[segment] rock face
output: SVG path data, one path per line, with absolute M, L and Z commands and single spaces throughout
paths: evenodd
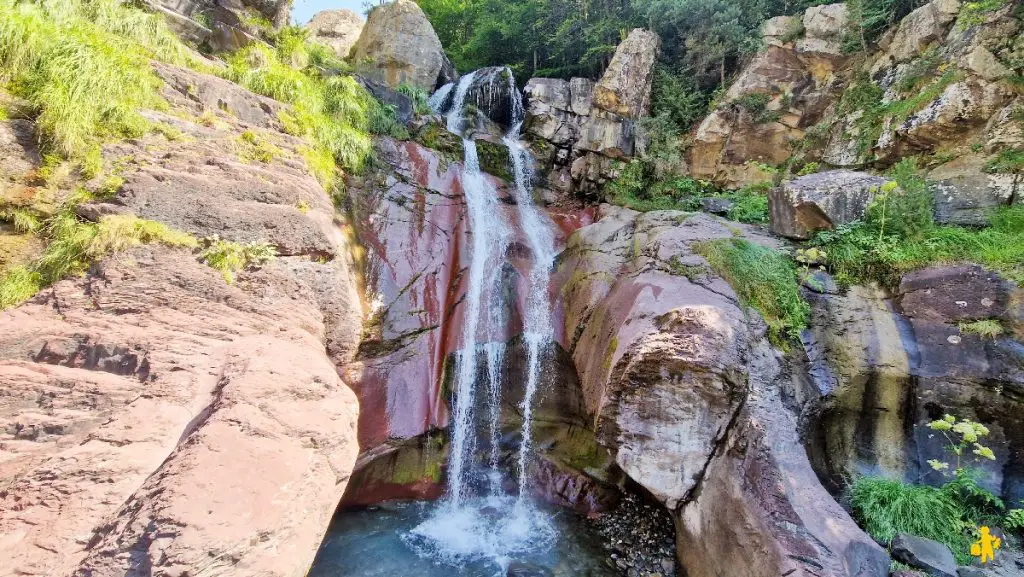
M 730 287 L 707 268 L 707 263 L 693 251 L 696 242 L 733 237 L 735 228 L 714 217 L 665 211 L 642 214 L 603 205 L 599 221 L 576 232 L 570 239 L 556 275 L 565 300 L 565 339 L 579 370 L 587 409 L 600 442 L 611 450 L 622 470 L 669 508 L 676 522 L 678 559 L 692 576 L 808 574 L 887 576 L 889 557 L 861 531 L 818 483 L 799 438 L 796 416 L 783 407 L 781 393 L 785 372 L 764 339 L 765 325 L 749 322 Z M 755 242 L 774 243 L 745 227 L 740 232 Z
M 784 183 L 769 193 L 769 206 L 772 231 L 781 236 L 796 239 L 808 239 L 815 231 L 832 229 L 836 226 L 854 221 L 862 217 L 875 195 L 887 181 L 883 178 L 860 172 L 841 170 L 835 170 L 803 176 Z
M 527 120 L 524 132 L 532 141 L 532 148 L 538 160 L 545 188 L 563 196 L 598 197 L 602 184 L 618 176 L 617 163 L 632 157 L 637 146 L 636 121 L 649 114 L 651 86 L 658 47 L 657 35 L 645 30 L 635 29 L 618 48 L 607 71 L 596 84 L 587 79 L 575 78 L 570 80 L 535 78 L 529 80 L 525 88 Z
M 995 461 L 970 462 L 983 472 L 982 484 L 1008 501 L 1019 500 L 1024 494 L 1021 458 L 1024 439 L 1016 423 L 1020 411 L 1024 377 L 1019 365 L 1021 335 L 1013 332 L 1019 326 L 1021 289 L 976 265 L 933 267 L 905 275 L 893 300 L 881 291 L 856 287 L 845 294 L 811 294 L 814 313 L 812 328 L 804 338 L 810 361 L 811 386 L 804 395 L 818 407 L 807 410 L 818 415 L 810 437 L 815 469 L 836 488 L 855 474 L 885 475 L 910 481 L 942 483 L 946 479 L 931 469 L 927 460 L 948 458 L 943 445 L 925 425 L 947 413 L 981 422 L 990 429 L 989 445 L 1000 448 Z M 971 323 L 982 320 L 995 321 L 1005 332 L 993 338 L 970 332 Z
M 350 56 L 358 72 L 370 78 L 396 88 L 405 82 L 430 92 L 436 86 L 445 58 L 441 43 L 427 18 L 417 4 L 411 0 L 396 0 L 390 3 L 375 7 L 370 13 L 357 42 L 351 48 Z
M 270 240 L 283 256 L 257 270 L 244 271 L 233 286 L 188 250 L 145 246 L 101 260 L 84 277 L 61 281 L 19 308 L 0 314 L 0 387 L 7 393 L 0 402 L 0 478 L 7 489 L 0 494 L 0 550 L 5 574 L 107 576 L 192 574 L 289 576 L 305 572 L 346 485 L 356 456 L 357 401 L 336 370 L 353 358 L 359 338 L 361 311 L 346 238 L 332 223 L 333 203 L 300 159 L 299 142 L 276 130 L 270 105 L 230 83 L 182 70 L 160 67 L 174 114 L 146 113 L 152 120 L 174 126 L 184 137 L 171 140 L 157 134 L 104 147 L 105 163 L 124 167 L 125 186 L 111 198 L 89 206 L 96 214 L 133 213 L 203 236 L 213 234 L 234 241 Z M 256 131 L 279 147 L 280 154 L 266 164 L 233 157 L 243 130 Z M 211 85 L 223 92 L 212 107 L 202 105 Z M 217 119 L 210 127 L 192 119 L 203 110 Z M 175 77 L 196 89 L 177 92 Z
M 331 47 L 340 58 L 346 58 L 361 34 L 365 22 L 360 16 L 351 10 L 342 9 L 340 10 L 326 10 L 316 13 L 306 27 L 311 33 L 314 39 Z
M 762 32 L 766 48 L 746 65 L 726 94 L 725 102 L 699 123 L 687 159 L 692 176 L 713 180 L 729 188 L 772 180 L 774 168 L 793 170 L 813 161 L 825 168 L 887 168 L 906 156 L 935 155 L 928 178 L 936 184 L 937 220 L 955 224 L 982 225 L 991 209 L 1009 204 L 1019 196 L 1020 176 L 996 163 L 998 151 L 1023 147 L 1022 120 L 1009 112 L 1020 106 L 1019 96 L 1006 79 L 1018 56 L 1021 24 L 1008 5 L 987 14 L 984 24 L 955 25 L 962 3 L 957 0 L 933 0 L 917 8 L 878 40 L 878 49 L 870 46 L 865 59 L 846 58 L 841 47 L 848 14 L 843 3 L 809 8 L 798 25 L 794 17 L 777 17 L 766 22 Z

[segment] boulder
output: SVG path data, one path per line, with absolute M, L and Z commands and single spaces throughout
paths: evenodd
M 932 540 L 903 533 L 899 533 L 893 540 L 891 544 L 891 551 L 894 559 L 910 566 L 924 570 L 927 574 L 936 577 L 957 577 L 957 566 L 954 556 L 947 546 Z
M 316 13 L 306 26 L 315 40 L 331 47 L 339 58 L 346 58 L 351 48 L 359 38 L 365 23 L 362 17 L 350 10 L 344 9 L 337 10 L 326 10 Z
M 803 27 L 802 19 L 797 16 L 776 16 L 765 21 L 761 29 L 762 37 L 767 45 L 772 46 L 781 46 L 796 39 L 791 36 L 802 31 Z
M 650 31 L 635 28 L 618 47 L 607 69 L 594 88 L 593 107 L 627 118 L 637 119 L 647 115 L 650 107 L 650 94 L 654 73 L 654 66 L 660 42 L 658 35 Z
M 396 0 L 390 3 L 375 7 L 370 13 L 357 42 L 351 48 L 350 57 L 357 71 L 370 78 L 394 88 L 405 82 L 430 92 L 434 89 L 444 65 L 444 53 L 441 43 L 426 16 L 413 0 Z
M 671 510 L 676 526 L 678 559 L 690 575 L 743 575 L 758 566 L 764 575 L 803 574 L 885 577 L 890 563 L 885 552 L 861 532 L 838 504 L 823 490 L 806 457 L 794 416 L 783 407 L 776 380 L 784 373 L 763 338 L 764 325 L 750 323 L 728 284 L 714 274 L 694 249 L 697 243 L 741 235 L 751 241 L 777 247 L 776 242 L 747 227 L 706 215 L 667 211 L 641 213 L 602 204 L 600 220 L 573 233 L 561 258 L 554 280 L 565 300 L 564 339 L 579 369 L 586 405 L 601 444 L 610 449 L 622 471 Z M 741 531 L 743 547 L 737 547 L 737 530 Z
M 992 173 L 985 170 L 989 160 L 985 155 L 968 154 L 958 157 L 928 172 L 928 180 L 933 183 L 935 203 L 935 218 L 938 223 L 968 226 L 982 226 L 986 224 L 992 211 L 1001 206 L 1007 206 L 1013 199 L 1018 185 L 1019 175 Z
M 796 50 L 801 53 L 818 54 L 838 56 L 842 54 L 841 39 L 847 28 L 848 11 L 845 3 L 831 4 L 811 7 L 806 10 L 803 17 L 804 37 L 797 41 Z
M 960 0 L 933 0 L 909 13 L 899 24 L 895 30 L 880 63 L 887 65 L 913 60 L 930 47 L 945 37 L 948 26 L 955 20 L 961 5 Z
M 788 238 L 807 239 L 816 231 L 826 230 L 861 218 L 880 187 L 888 181 L 883 178 L 865 173 L 845 170 L 834 170 L 804 176 L 788 181 L 769 191 L 769 206 L 772 232 Z

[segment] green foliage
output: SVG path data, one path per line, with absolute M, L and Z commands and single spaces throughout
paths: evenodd
M 843 43 L 845 52 L 855 52 L 859 50 L 867 50 L 878 37 L 887 29 L 921 4 L 920 0 L 847 0 L 847 7 L 851 30 Z
M 68 209 L 50 219 L 40 231 L 49 241 L 42 255 L 29 266 L 16 268 L 8 272 L 0 281 L 0 310 L 22 303 L 41 289 L 68 276 L 84 272 L 91 263 L 107 255 L 142 244 L 155 243 L 192 248 L 198 246 L 196 239 L 187 234 L 175 231 L 163 224 L 130 216 L 117 215 L 104 217 L 98 223 L 82 222 Z
M 994 339 L 1005 333 L 1005 330 L 1000 322 L 995 319 L 984 319 L 982 320 L 962 323 L 958 326 L 962 333 L 975 334 L 987 339 Z
M 375 102 L 370 107 L 368 126 L 369 132 L 373 134 L 390 136 L 400 140 L 406 140 L 410 138 L 409 130 L 398 120 L 396 110 L 394 106 Z
M 709 99 L 709 95 L 702 91 L 691 76 L 686 73 L 674 73 L 668 66 L 658 65 L 656 69 L 652 89 L 652 112 L 655 117 L 667 118 L 676 131 L 686 131 L 705 116 Z
M 1024 174 L 1024 148 L 1019 147 L 1017 148 L 1007 148 L 1002 150 L 992 159 L 985 165 L 984 171 L 990 173 L 1017 174 Z
M 19 208 L 7 208 L 5 209 L 0 209 L 0 222 L 8 222 L 13 225 L 16 231 L 26 233 L 37 232 L 41 227 L 41 220 L 33 213 L 27 209 Z
M 961 8 L 957 21 L 957 27 L 961 29 L 966 28 L 984 23 L 990 14 L 1006 6 L 1007 0 L 979 0 L 972 2 L 966 2 Z
M 802 167 L 797 173 L 797 176 L 805 176 L 819 172 L 820 166 L 818 162 L 809 162 Z
M 159 82 L 148 63 L 151 57 L 179 64 L 195 64 L 184 45 L 169 31 L 163 18 L 115 0 L 42 0 L 32 2 L 0 1 L 0 81 L 0 85 L 30 102 L 37 112 L 36 122 L 44 138 L 44 144 L 66 156 L 84 161 L 91 155 L 94 164 L 102 138 L 140 135 L 150 127 L 138 112 L 141 108 L 159 108 L 164 103 L 158 94 Z
M 980 440 L 989 434 L 989 430 L 983 424 L 966 419 L 958 420 L 955 416 L 947 414 L 943 418 L 931 422 L 927 425 L 931 430 L 936 431 L 943 435 L 949 444 L 946 447 L 947 451 L 955 456 L 955 466 L 954 470 L 959 478 L 963 471 L 962 460 L 969 449 L 976 459 L 983 459 L 995 460 L 995 455 L 989 447 L 981 444 Z M 934 470 L 940 471 L 949 470 L 949 463 L 937 460 L 930 460 L 929 463 Z
M 939 488 L 909 484 L 877 477 L 860 477 L 851 485 L 849 496 L 853 517 L 864 530 L 879 542 L 888 545 L 898 533 L 907 533 L 935 540 L 949 546 L 961 562 L 969 560 L 967 556 L 969 543 L 962 531 L 962 523 L 965 513 L 953 496 Z
M 734 104 L 745 110 L 753 117 L 753 121 L 758 124 L 764 124 L 774 122 L 778 120 L 781 115 L 776 111 L 768 110 L 767 106 L 772 99 L 770 95 L 765 93 L 749 93 L 741 96 L 734 101 Z
M 282 150 L 270 142 L 266 137 L 251 130 L 246 130 L 238 137 L 239 149 L 239 155 L 242 160 L 249 162 L 260 162 L 266 164 L 271 163 L 276 157 L 280 157 L 283 153 Z
M 1012 280 L 1024 281 L 1024 207 L 1016 206 L 997 209 L 990 218 L 990 226 L 980 229 L 937 225 L 932 221 L 931 196 L 927 183 L 915 172 L 912 159 L 905 159 L 893 169 L 892 174 L 900 188 L 881 193 L 869 208 L 863 220 L 819 233 L 813 244 L 826 250 L 829 256 L 829 266 L 839 282 L 845 284 L 862 283 L 877 280 L 888 286 L 896 286 L 906 272 L 936 263 L 951 262 L 975 262 L 995 270 Z
M 230 284 L 235 281 L 238 273 L 250 267 L 256 268 L 276 258 L 277 252 L 274 246 L 266 242 L 255 242 L 244 244 L 221 239 L 216 236 L 204 240 L 205 246 L 200 255 L 205 264 L 221 272 L 226 282 Z
M 810 308 L 800 295 L 796 268 L 789 258 L 773 250 L 738 238 L 702 242 L 695 245 L 695 251 L 706 259 L 714 271 L 726 280 L 745 304 L 758 310 L 769 326 L 769 336 L 775 343 L 781 343 L 786 339 L 798 339 L 800 332 L 808 322 Z
M 428 115 L 434 113 L 429 103 L 429 94 L 423 89 L 413 85 L 403 82 L 397 87 L 396 91 L 409 97 L 413 101 L 414 112 L 418 115 Z
M 1024 536 L 1024 509 L 1013 509 L 1008 511 L 1003 520 L 1002 524 L 1004 529 L 1015 532 Z
M 314 146 L 318 159 L 330 154 L 342 167 L 353 170 L 361 168 L 370 150 L 371 144 L 367 131 L 369 114 L 377 103 L 353 78 L 345 76 L 321 76 L 315 71 L 298 69 L 282 61 L 277 51 L 265 45 L 255 43 L 229 56 L 224 75 L 253 91 L 291 105 L 290 111 L 279 113 L 286 131 L 296 136 L 306 137 Z M 321 172 L 321 179 L 328 188 L 333 184 L 334 174 L 328 178 Z

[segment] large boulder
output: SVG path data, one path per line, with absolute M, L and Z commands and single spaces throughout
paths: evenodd
M 861 531 L 820 485 L 799 438 L 797 416 L 784 408 L 779 385 L 785 373 L 764 338 L 765 325 L 752 321 L 730 288 L 695 251 L 697 243 L 740 236 L 772 247 L 777 242 L 750 229 L 709 216 L 669 211 L 641 213 L 602 205 L 599 220 L 571 236 L 555 277 L 565 299 L 564 340 L 578 367 L 591 426 L 625 473 L 671 510 L 677 528 L 677 553 L 689 576 L 823 574 L 846 577 L 887 575 L 889 562 L 887 554 Z
M 816 231 L 829 229 L 861 218 L 876 193 L 887 181 L 883 178 L 865 173 L 845 170 L 834 170 L 803 176 L 783 183 L 769 192 L 769 206 L 772 231 L 782 236 L 795 239 L 807 239 Z
M 390 3 L 375 7 L 370 13 L 357 42 L 351 48 L 350 57 L 358 71 L 370 78 L 396 88 L 404 82 L 431 92 L 435 88 L 445 60 L 442 45 L 425 14 L 413 0 L 396 0 Z
M 880 63 L 887 65 L 912 60 L 943 38 L 949 25 L 955 20 L 961 5 L 960 0 L 933 0 L 909 13 L 899 24 L 895 30 Z
M 636 119 L 646 115 L 649 111 L 650 103 L 650 94 L 654 73 L 654 66 L 660 42 L 658 35 L 648 30 L 634 29 L 618 47 L 607 69 L 594 89 L 593 106 L 600 109 L 623 117 Z
M 342 9 L 338 10 L 326 10 L 316 13 L 306 27 L 311 33 L 314 39 L 332 48 L 340 58 L 346 58 L 351 48 L 359 38 L 365 23 L 362 17 L 350 10 Z
M 986 170 L 989 160 L 986 156 L 975 154 L 964 154 L 928 172 L 928 180 L 933 183 L 935 202 L 935 220 L 940 223 L 970 226 L 981 226 L 986 225 L 993 210 L 999 207 L 1009 205 L 1013 200 L 1018 187 L 1019 175 L 1004 173 L 994 173 Z
M 803 53 L 817 53 L 827 55 L 842 55 L 841 39 L 847 28 L 848 10 L 845 2 L 807 8 L 803 18 L 803 25 L 805 32 L 805 36 L 797 42 L 797 51 Z

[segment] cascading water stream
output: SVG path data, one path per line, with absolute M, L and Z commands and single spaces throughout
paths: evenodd
M 532 447 L 533 404 L 540 382 L 543 358 L 552 341 L 548 276 L 555 257 L 553 234 L 542 212 L 532 203 L 529 155 L 518 139 L 524 116 L 523 106 L 510 72 L 492 69 L 478 76 L 476 72 L 463 76 L 457 84 L 444 86 L 429 100 L 436 110 L 451 102 L 446 117 L 448 131 L 457 134 L 467 133 L 465 109 L 468 91 L 477 83 L 476 103 L 488 109 L 496 104 L 501 82 L 510 82 L 512 123 L 503 140 L 509 148 L 515 177 L 514 195 L 518 219 L 533 256 L 523 317 L 528 373 L 522 406 L 522 439 L 516 458 L 518 494 L 508 496 L 502 486 L 500 434 L 503 366 L 507 335 L 501 285 L 512 234 L 495 190 L 481 172 L 476 142 L 463 136 L 464 158 L 462 181 L 469 228 L 469 265 L 466 278 L 461 350 L 457 353 L 453 387 L 455 391 L 450 427 L 451 441 L 446 495 L 435 513 L 401 538 L 420 555 L 457 566 L 470 561 L 488 560 L 503 569 L 515 556 L 546 549 L 557 537 L 550 517 L 529 503 L 527 466 Z M 479 435 L 488 446 L 486 485 L 477 484 L 479 467 L 474 467 Z M 484 378 L 488 382 L 486 399 L 477 394 Z M 479 419 L 486 418 L 486 427 L 479 427 Z
M 523 417 L 522 438 L 518 456 L 519 500 L 521 504 L 528 493 L 528 481 L 527 468 L 532 445 L 532 426 L 533 404 L 540 381 L 542 358 L 554 337 L 551 322 L 551 306 L 549 293 L 550 273 L 556 254 L 552 232 L 532 198 L 532 174 L 529 153 L 520 143 L 520 132 L 525 116 L 523 104 L 512 75 L 508 74 L 507 79 L 512 97 L 511 127 L 502 140 L 508 148 L 513 166 L 515 200 L 521 226 L 531 249 L 533 260 L 530 272 L 524 323 L 524 339 L 527 350 L 527 383 L 521 407 Z

